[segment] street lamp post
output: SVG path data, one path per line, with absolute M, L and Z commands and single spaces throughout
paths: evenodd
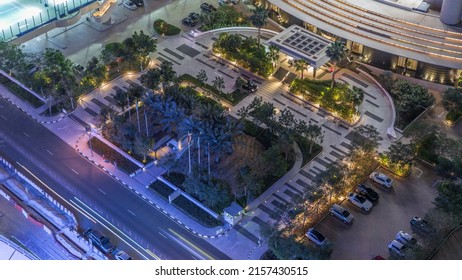
M 91 128 L 89 127 L 87 127 L 86 130 L 89 140 L 89 144 L 91 153 L 91 157 L 93 157 L 93 153 L 91 139 Z

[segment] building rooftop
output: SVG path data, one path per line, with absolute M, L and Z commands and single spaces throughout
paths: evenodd
M 268 0 L 273 4 L 292 15 L 331 33 L 372 48 L 382 50 L 386 52 L 424 62 L 451 68 L 462 69 L 462 29 L 448 26 L 440 22 L 439 15 L 429 14 L 406 10 L 375 1 L 365 0 L 314 0 L 310 1 L 298 0 Z
M 305 29 L 299 26 L 293 25 L 267 41 L 268 44 L 278 46 L 281 50 L 297 59 L 303 59 L 308 62 L 312 66 L 317 68 L 329 61 L 329 57 L 326 55 L 326 51 L 331 42 L 328 40 Z

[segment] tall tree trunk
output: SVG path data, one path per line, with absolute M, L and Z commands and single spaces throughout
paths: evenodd
M 331 90 L 334 86 L 335 74 L 336 64 L 334 61 L 333 66 L 332 77 L 331 86 Z

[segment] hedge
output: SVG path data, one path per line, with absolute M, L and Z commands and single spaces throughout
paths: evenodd
M 207 227 L 214 227 L 223 225 L 224 224 L 210 215 L 210 214 L 182 195 L 180 195 L 173 200 L 173 204 L 179 209 L 186 214 L 201 224 Z
M 154 21 L 153 27 L 154 27 L 155 32 L 161 35 L 170 36 L 179 34 L 182 31 L 177 27 L 172 25 L 161 19 L 157 19 L 159 20 Z
M 94 152 L 102 156 L 107 160 L 112 163 L 116 163 L 118 169 L 128 174 L 132 173 L 139 169 L 138 165 L 137 165 L 127 158 L 119 153 L 102 141 L 95 137 L 91 138 L 91 145 L 93 152 Z

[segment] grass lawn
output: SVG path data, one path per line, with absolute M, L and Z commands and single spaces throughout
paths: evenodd
M 107 160 L 112 163 L 116 162 L 118 168 L 129 175 L 139 169 L 138 165 L 137 165 L 125 157 L 97 138 L 91 138 L 91 143 L 93 151 L 94 152 L 102 156 Z

